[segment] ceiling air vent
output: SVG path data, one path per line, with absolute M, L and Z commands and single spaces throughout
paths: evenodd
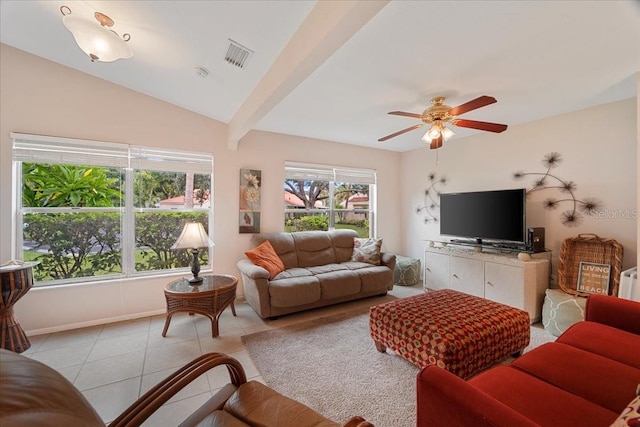
M 224 60 L 228 63 L 241 69 L 244 69 L 247 63 L 254 52 L 247 48 L 228 38 L 229 44 Z

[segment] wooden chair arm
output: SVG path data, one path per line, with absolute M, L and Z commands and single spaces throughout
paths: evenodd
M 197 358 L 169 376 L 148 391 L 131 405 L 108 426 L 111 427 L 131 427 L 140 425 L 158 409 L 178 392 L 198 377 L 214 367 L 221 365 L 226 365 L 232 383 L 237 387 L 246 382 L 246 375 L 242 366 L 237 360 L 221 353 L 208 353 Z
M 374 425 L 368 422 L 363 418 L 359 416 L 354 416 L 346 422 L 343 426 L 344 427 L 374 427 Z

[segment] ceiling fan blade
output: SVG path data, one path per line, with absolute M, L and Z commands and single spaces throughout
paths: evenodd
M 402 134 L 419 128 L 423 126 L 423 122 L 399 131 L 378 139 L 379 142 L 383 142 L 387 140 Z
M 430 149 L 437 149 L 443 146 L 442 142 L 443 142 L 442 136 L 441 136 L 437 138 L 432 140 L 430 144 Z
M 415 118 L 422 119 L 423 115 L 422 114 L 405 112 L 401 111 L 392 111 L 387 114 L 394 115 L 396 115 L 410 117 Z
M 456 126 L 475 129 L 492 132 L 500 133 L 506 130 L 508 126 L 504 124 L 493 123 L 487 122 L 470 120 L 462 119 L 456 119 L 451 122 Z
M 481 96 L 477 98 L 453 108 L 449 110 L 449 114 L 453 116 L 457 116 L 462 114 L 491 104 L 497 102 L 495 98 L 488 96 Z

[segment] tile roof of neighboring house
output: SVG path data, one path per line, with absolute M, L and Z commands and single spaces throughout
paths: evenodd
M 287 205 L 304 208 L 305 206 L 304 202 L 301 199 L 295 195 L 291 193 L 285 191 L 284 194 L 284 200 Z M 315 205 L 316 208 L 320 208 L 324 207 L 323 203 L 321 201 L 317 201 L 316 200 Z
M 185 195 L 180 195 L 178 196 L 162 200 L 158 202 L 158 207 L 167 207 L 184 206 L 185 202 Z M 193 198 L 193 206 L 196 207 L 202 206 L 201 207 L 207 208 L 211 205 L 208 196 L 208 190 L 205 193 L 205 199 L 200 206 L 200 199 L 196 197 Z

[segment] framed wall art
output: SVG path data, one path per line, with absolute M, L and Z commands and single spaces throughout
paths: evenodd
M 609 291 L 609 285 L 611 273 L 611 265 L 591 262 L 580 262 L 578 276 L 577 291 L 581 292 L 602 294 L 607 295 Z
M 239 215 L 239 233 L 260 233 L 261 190 L 261 185 L 262 179 L 260 170 L 246 169 L 240 169 Z

